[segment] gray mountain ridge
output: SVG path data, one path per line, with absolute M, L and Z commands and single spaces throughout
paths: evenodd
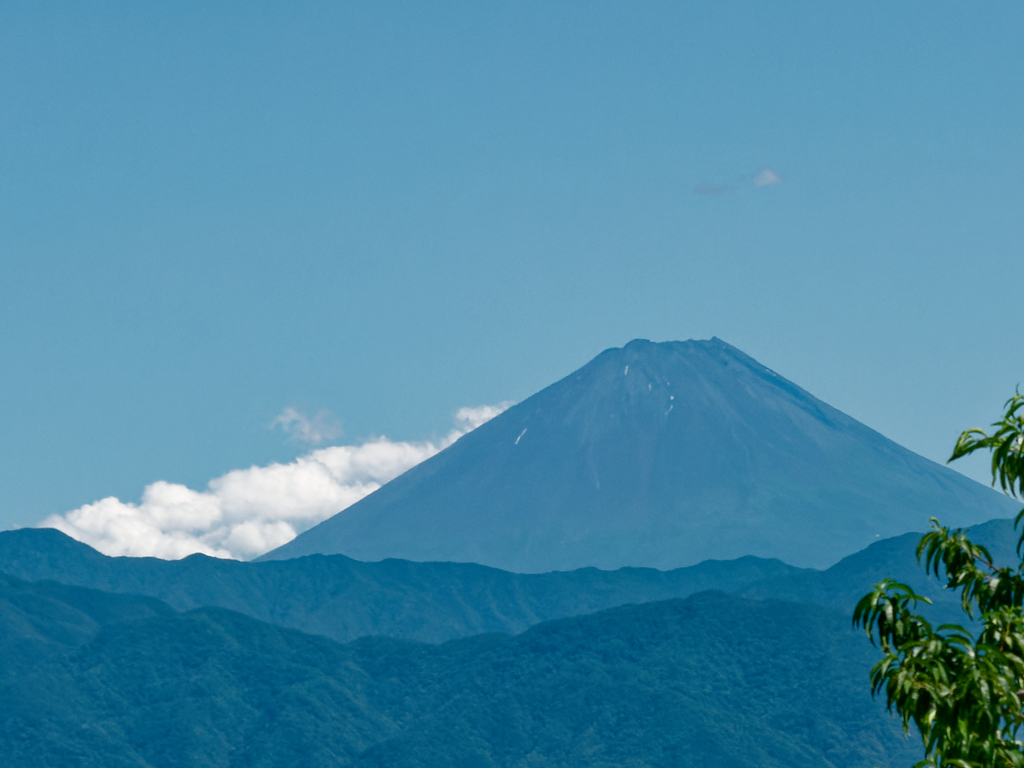
M 582 368 L 513 407 L 357 503 L 259 559 L 284 559 L 313 554 L 344 554 L 354 559 L 473 562 L 523 574 L 593 567 L 609 570 L 630 566 L 668 570 L 710 560 L 732 560 L 746 555 L 779 560 L 800 567 L 825 568 L 878 540 L 925 529 L 931 515 L 952 526 L 967 526 L 1017 512 L 1012 502 L 988 488 L 908 450 L 825 403 L 727 343 L 713 340 L 655 343 L 640 339 L 602 353 Z
M 878 541 L 824 571 L 794 568 L 776 560 L 763 560 L 749 556 L 732 561 L 713 561 L 665 572 L 643 567 L 604 571 L 593 568 L 541 574 L 516 574 L 473 564 L 412 562 L 393 560 L 365 564 L 340 555 L 315 555 L 287 560 L 250 563 L 194 555 L 174 562 L 152 558 L 108 557 L 54 529 L 26 529 L 0 533 L 0 573 L 32 583 L 60 583 L 68 586 L 159 599 L 180 612 L 208 607 L 229 609 L 258 620 L 346 642 L 371 635 L 435 643 L 487 632 L 518 633 L 542 621 L 586 614 L 619 606 L 685 597 L 712 589 L 748 598 L 816 604 L 849 615 L 857 601 L 883 578 L 894 578 L 933 600 L 942 621 L 963 622 L 958 596 L 927 575 L 914 556 L 919 532 Z M 970 528 L 971 539 L 987 547 L 998 565 L 1016 563 L 1017 534 L 1010 519 L 998 519 Z
M 669 572 L 646 569 L 623 569 L 611 572 L 592 569 L 542 574 L 516 574 L 473 564 L 408 562 L 395 559 L 365 564 L 340 555 L 316 555 L 288 560 L 251 563 L 194 555 L 174 562 L 152 558 L 108 557 L 54 529 L 27 529 L 0 533 L 0 573 L 30 582 L 52 581 L 72 586 L 158 598 L 180 612 L 209 606 L 230 609 L 259 620 L 320 635 L 344 642 L 373 634 L 433 643 L 489 632 L 519 633 L 542 621 L 584 614 L 625 604 L 677 598 L 710 589 L 738 593 L 748 586 L 803 572 L 777 561 L 748 557 L 728 562 L 711 561 Z

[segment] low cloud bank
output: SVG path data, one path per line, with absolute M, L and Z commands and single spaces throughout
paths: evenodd
M 39 526 L 55 528 L 109 556 L 150 556 L 174 560 L 196 553 L 225 558 L 250 559 L 286 543 L 301 532 L 344 509 L 505 410 L 511 403 L 460 409 L 455 415 L 456 427 L 439 442 L 395 442 L 382 437 L 357 445 L 333 446 L 315 450 L 289 463 L 235 470 L 210 481 L 206 491 L 197 491 L 180 484 L 158 481 L 147 486 L 138 504 L 108 497 L 61 515 L 50 516 Z M 297 413 L 285 412 L 296 417 L 289 423 L 302 425 L 304 417 Z

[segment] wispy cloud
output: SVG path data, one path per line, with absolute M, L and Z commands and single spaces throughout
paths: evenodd
M 439 441 L 399 442 L 382 437 L 356 445 L 331 446 L 314 450 L 290 463 L 235 470 L 210 481 L 206 490 L 197 491 L 180 484 L 158 481 L 146 487 L 139 503 L 124 502 L 112 496 L 44 520 L 40 526 L 58 529 L 110 556 L 150 556 L 174 560 L 197 552 L 221 558 L 249 559 L 286 543 L 302 531 L 344 509 L 505 410 L 511 403 L 460 409 L 455 415 L 456 427 Z
M 455 415 L 456 431 L 470 432 L 495 417 L 513 405 L 512 401 L 504 401 L 496 405 L 485 405 L 473 407 L 464 407 L 458 410 Z
M 782 178 L 770 168 L 762 168 L 753 178 L 754 187 L 761 188 L 782 183 Z
M 769 186 L 780 184 L 784 181 L 777 173 L 770 168 L 764 167 L 754 174 L 737 177 L 726 183 L 703 183 L 696 185 L 693 189 L 694 194 L 710 197 L 714 197 L 737 192 L 753 187 L 759 189 Z
M 271 428 L 279 427 L 288 434 L 291 440 L 309 445 L 318 445 L 336 439 L 343 434 L 341 423 L 329 410 L 321 409 L 311 418 L 300 411 L 290 407 L 285 409 L 274 420 L 271 424 Z

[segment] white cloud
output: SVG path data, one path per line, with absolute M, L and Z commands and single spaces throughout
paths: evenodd
M 737 192 L 742 192 L 743 188 L 749 189 L 750 184 L 759 189 L 765 187 L 782 183 L 783 179 L 772 169 L 765 167 L 752 176 L 748 175 L 739 176 L 726 183 L 701 183 L 693 188 L 694 194 L 709 197 L 716 197 Z
M 487 405 L 472 407 L 463 407 L 455 413 L 456 430 L 464 432 L 472 431 L 514 405 L 511 401 L 504 401 L 496 405 Z
M 39 526 L 56 528 L 110 556 L 148 556 L 175 560 L 197 552 L 216 557 L 250 559 L 290 541 L 300 532 L 341 511 L 511 406 L 507 401 L 498 405 L 461 409 L 455 414 L 456 428 L 438 442 L 395 442 L 382 437 L 356 445 L 331 446 L 315 450 L 289 463 L 235 470 L 210 481 L 206 490 L 196 491 L 180 484 L 158 481 L 146 487 L 138 504 L 109 497 L 44 520 Z
M 782 178 L 769 168 L 763 168 L 753 177 L 753 183 L 756 187 L 761 188 L 782 183 Z
M 269 427 L 273 428 L 280 426 L 290 437 L 294 441 L 305 443 L 309 445 L 317 445 L 340 437 L 343 433 L 340 421 L 327 410 L 321 409 L 311 419 L 303 413 L 293 408 L 286 408 L 281 414 L 276 417 Z

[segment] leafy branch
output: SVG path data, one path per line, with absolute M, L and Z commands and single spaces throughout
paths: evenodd
M 1024 768 L 1024 744 L 1017 738 L 1024 721 L 1024 559 L 1016 569 L 996 566 L 987 548 L 971 542 L 965 530 L 944 528 L 932 517 L 932 528 L 920 541 L 915 554 L 928 573 L 943 581 L 946 589 L 959 591 L 963 610 L 970 619 L 979 618 L 981 627 L 975 636 L 962 626 L 949 624 L 936 628 L 915 612 L 918 604 L 931 602 L 905 585 L 885 579 L 857 603 L 852 623 L 862 628 L 885 655 L 871 670 L 872 695 L 885 693 L 888 710 L 897 712 L 907 733 L 912 722 L 921 735 L 926 757 L 914 768 Z M 984 448 L 992 452 L 992 484 L 1015 498 L 1024 494 L 1024 397 L 1018 392 L 1006 402 L 1004 417 L 992 425 L 992 434 L 976 428 L 960 434 L 950 462 Z M 1024 540 L 1023 530 L 1016 549 L 1020 556 Z M 1024 518 L 1024 509 L 1015 519 L 1015 528 Z

